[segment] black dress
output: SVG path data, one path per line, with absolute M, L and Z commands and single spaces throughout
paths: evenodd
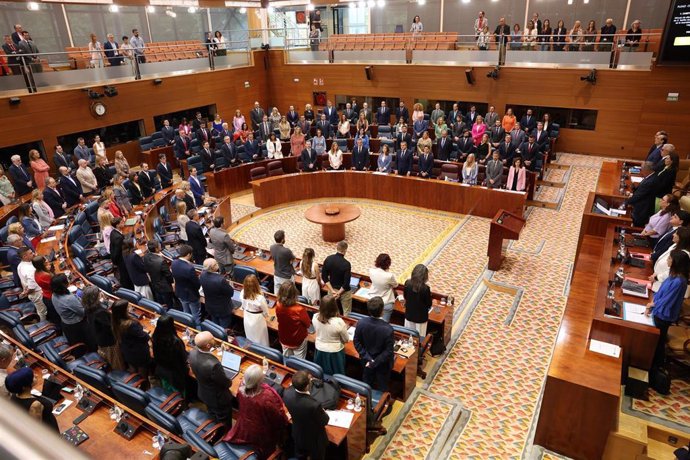
M 424 284 L 419 292 L 414 291 L 410 280 L 407 280 L 404 287 L 405 309 L 405 319 L 411 322 L 420 324 L 428 321 L 428 311 L 432 304 L 432 299 L 430 287 L 428 285 Z
M 127 364 L 133 367 L 138 368 L 147 367 L 151 360 L 149 344 L 149 336 L 138 321 L 128 321 L 128 325 L 124 329 L 120 338 L 120 348 L 124 359 Z
M 155 373 L 159 378 L 167 380 L 174 388 L 183 393 L 186 393 L 186 378 L 189 373 L 187 361 L 188 355 L 182 340 L 176 336 L 172 342 L 168 341 L 153 344 L 153 348 L 154 360 L 156 367 Z
M 15 395 L 12 395 L 11 400 L 13 401 L 23 408 L 28 413 L 30 412 L 30 408 L 33 403 L 37 401 L 43 405 L 41 417 L 43 423 L 44 423 L 59 433 L 59 427 L 56 419 L 52 412 L 53 408 L 53 404 L 43 397 L 20 398 Z

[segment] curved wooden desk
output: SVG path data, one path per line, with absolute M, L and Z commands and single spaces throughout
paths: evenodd
M 523 215 L 526 202 L 526 193 L 492 189 L 480 186 L 470 186 L 453 182 L 356 171 L 322 171 L 311 173 L 295 173 L 261 179 L 251 182 L 256 207 L 264 208 L 289 203 L 296 200 L 336 197 L 343 197 L 369 199 L 396 203 L 429 209 L 492 218 L 501 208 L 519 216 Z
M 338 242 L 345 239 L 345 223 L 351 222 L 357 219 L 361 214 L 360 210 L 356 205 L 341 203 L 330 203 L 328 204 L 319 204 L 311 207 L 305 211 L 305 218 L 312 223 L 320 224 L 322 227 L 322 236 L 325 242 Z M 330 213 L 337 210 L 335 215 Z

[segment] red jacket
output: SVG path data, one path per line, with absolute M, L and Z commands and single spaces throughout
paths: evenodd
M 308 328 L 311 322 L 305 308 L 296 304 L 292 306 L 287 306 L 277 303 L 276 308 L 276 315 L 278 322 L 278 330 L 279 340 L 281 344 L 289 348 L 296 348 L 300 346 L 308 335 Z

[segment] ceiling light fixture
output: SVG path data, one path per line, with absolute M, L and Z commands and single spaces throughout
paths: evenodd
M 190 6 L 187 11 L 191 14 L 195 14 L 197 11 L 198 10 L 197 7 L 191 6 Z
M 119 11 L 119 6 L 114 4 L 109 6 L 109 11 L 112 13 L 118 13 Z
M 242 6 L 239 10 L 240 14 L 246 14 L 247 12 L 247 8 L 243 7 Z
M 385 7 L 385 0 L 377 0 L 377 5 L 380 9 L 381 8 Z
M 150 5 L 146 7 L 147 12 L 151 14 L 155 13 L 156 9 L 155 6 L 151 5 Z
M 39 4 L 36 2 L 28 2 L 27 6 L 28 10 L 32 11 L 36 11 L 39 10 Z

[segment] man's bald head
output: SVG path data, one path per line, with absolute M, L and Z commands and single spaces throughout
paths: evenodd
M 82 168 L 86 166 L 87 165 L 87 161 L 84 159 L 80 159 L 78 162 L 79 167 L 83 167 Z
M 208 350 L 213 342 L 214 338 L 212 334 L 207 331 L 203 331 L 196 335 L 194 340 L 195 344 L 199 349 L 204 350 Z

